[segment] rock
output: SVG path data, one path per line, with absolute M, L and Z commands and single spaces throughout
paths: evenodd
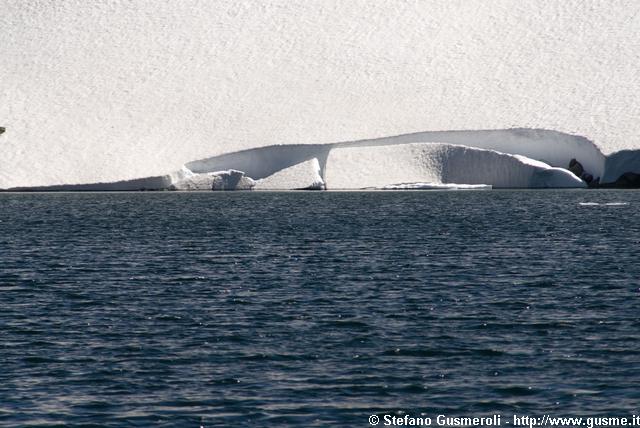
M 584 172 L 584 169 L 581 163 L 579 162 L 574 158 L 575 159 L 571 159 L 569 165 L 568 170 L 578 177 L 579 177 L 580 179 Z
M 602 183 L 598 183 L 594 186 L 593 184 L 589 187 L 607 188 L 640 188 L 640 173 L 630 172 L 625 172 L 616 180 L 612 182 Z M 599 178 L 593 181 L 596 182 L 600 179 Z
M 6 130 L 6 128 L 2 127 L 0 127 L 0 134 L 3 134 Z
M 640 188 L 640 174 L 632 172 L 626 172 L 619 177 L 615 182 L 602 184 L 601 183 L 600 187 L 623 188 Z

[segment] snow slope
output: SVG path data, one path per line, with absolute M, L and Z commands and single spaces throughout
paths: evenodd
M 321 175 L 321 168 L 318 159 L 314 157 L 310 160 L 285 168 L 265 178 L 258 180 L 253 188 L 255 190 L 293 190 L 297 189 L 320 190 L 325 189 L 325 183 Z
M 480 184 L 489 185 L 498 188 L 586 187 L 580 179 L 565 169 L 551 167 L 541 162 L 518 155 L 511 155 L 493 151 L 448 144 L 434 143 L 411 143 L 385 146 L 337 148 L 331 151 L 327 161 L 325 181 L 328 189 L 381 188 L 385 188 L 403 183 L 428 183 L 441 184 L 452 183 L 476 185 Z
M 80 1 L 3 0 L 0 18 L 0 126 L 7 128 L 0 138 L 0 188 L 62 184 L 111 182 L 164 175 L 191 161 L 264 146 L 323 144 L 421 132 L 518 128 L 569 135 L 575 144 L 591 141 L 603 153 L 640 148 L 640 104 L 636 102 L 640 95 L 640 3 L 633 0 L 599 1 L 478 0 L 458 1 L 369 1 L 191 0 Z M 584 159 L 561 151 L 570 145 L 543 138 L 535 149 L 529 145 L 516 153 L 559 166 L 569 157 L 577 157 L 589 171 L 604 171 L 604 161 L 595 151 Z M 507 152 L 500 141 L 486 134 L 493 146 L 448 140 L 433 134 L 425 141 L 439 141 Z

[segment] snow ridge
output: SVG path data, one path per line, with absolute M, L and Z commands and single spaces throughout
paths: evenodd
M 480 185 L 505 188 L 586 187 L 585 183 L 566 169 L 573 158 L 584 166 L 584 170 L 595 177 L 617 179 L 619 172 L 640 171 L 637 151 L 627 151 L 605 156 L 586 138 L 548 130 L 530 129 L 425 132 L 373 139 L 322 144 L 267 146 L 220 155 L 186 163 L 179 171 L 162 176 L 109 183 L 26 188 L 29 190 L 132 190 L 136 189 L 221 190 L 355 189 L 399 187 L 406 188 L 470 185 Z
M 328 189 L 385 188 L 396 183 L 418 183 L 484 185 L 501 188 L 586 187 L 584 182 L 565 169 L 551 167 L 547 164 L 518 155 L 507 154 L 496 151 L 442 143 L 408 143 L 382 146 L 357 146 L 332 149 L 327 162 L 326 179 Z

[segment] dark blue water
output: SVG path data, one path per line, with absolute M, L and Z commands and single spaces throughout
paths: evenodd
M 368 426 L 369 414 L 453 415 L 528 414 L 623 416 L 640 412 L 640 191 L 489 191 L 485 192 L 400 192 L 0 194 L 0 426 L 114 426 L 174 427 L 247 426 Z

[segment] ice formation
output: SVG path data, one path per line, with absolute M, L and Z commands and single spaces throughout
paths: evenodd
M 620 207 L 627 206 L 630 204 L 627 202 L 614 202 L 608 203 L 588 202 L 581 202 L 577 204 L 580 206 L 585 206 L 590 207 L 601 206 L 610 207 L 608 206 L 615 207 Z
M 474 185 L 466 184 L 447 184 L 425 183 L 416 182 L 418 183 L 404 183 L 389 185 L 379 188 L 374 188 L 374 190 L 491 190 L 493 186 L 489 185 L 479 184 Z
M 515 129 L 515 130 L 427 132 L 368 140 L 323 144 L 269 146 L 224 154 L 187 163 L 178 171 L 162 176 L 106 183 L 25 188 L 29 190 L 262 190 L 323 189 L 334 190 L 351 189 L 381 189 L 536 188 L 580 188 L 588 186 L 580 177 L 586 175 L 619 177 L 618 171 L 636 168 L 637 162 L 637 151 L 619 152 L 605 157 L 588 140 L 551 131 Z M 569 171 L 567 167 L 576 162 L 574 156 L 579 158 L 582 175 Z M 543 141 L 553 141 L 552 148 L 543 153 Z M 543 161 L 523 155 L 538 155 Z M 450 142 L 429 141 L 436 138 Z
M 255 181 L 249 177 L 245 176 L 244 172 L 232 169 L 224 171 L 216 171 L 205 173 L 195 173 L 184 167 L 179 171 L 169 176 L 170 184 L 166 187 L 170 190 L 217 190 L 221 191 L 228 190 L 251 190 L 255 185 Z
M 255 183 L 254 190 L 288 190 L 295 189 L 320 190 L 325 188 L 325 184 L 321 174 L 321 169 L 317 158 L 312 159 L 281 170 L 265 178 L 259 180 Z
M 367 2 L 321 1 L 153 1 L 119 2 L 5 0 L 0 15 L 0 82 L 0 126 L 7 129 L 0 137 L 0 189 L 23 188 L 121 190 L 167 188 L 175 184 L 171 174 L 183 166 L 195 176 L 181 184 L 189 188 L 214 187 L 214 180 L 226 188 L 231 177 L 213 179 L 211 173 L 235 169 L 257 182 L 252 188 L 268 183 L 258 181 L 316 157 L 323 177 L 330 151 L 357 146 L 386 146 L 408 143 L 443 143 L 521 156 L 563 169 L 575 157 L 589 174 L 613 184 L 625 173 L 640 173 L 640 110 L 637 65 L 640 60 L 640 3 L 628 0 L 618 2 L 510 0 L 449 2 L 429 0 L 419 2 L 377 1 L 373 5 Z M 309 179 L 294 179 L 293 169 L 271 179 L 274 187 L 309 185 Z M 542 167 L 532 185 L 554 185 L 556 179 L 565 182 L 560 172 Z M 520 171 L 531 170 L 526 162 L 502 159 Z M 495 156 L 467 150 L 472 158 L 487 156 L 499 163 Z
M 399 183 L 426 183 L 445 184 L 449 183 L 487 185 L 497 188 L 579 187 L 586 187 L 581 180 L 566 170 L 559 168 L 553 168 L 546 164 L 523 156 L 506 154 L 495 151 L 441 143 L 411 143 L 406 144 L 379 146 L 336 148 L 330 152 L 327 162 L 326 171 L 327 189 L 348 189 L 368 187 L 382 188 Z

